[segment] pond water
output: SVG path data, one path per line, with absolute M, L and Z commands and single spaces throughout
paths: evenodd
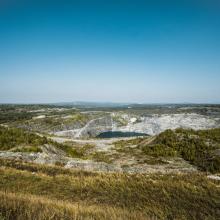
M 133 132 L 129 132 L 113 131 L 108 131 L 101 133 L 96 137 L 99 138 L 109 138 L 124 137 L 128 137 L 143 136 L 147 136 L 147 134 L 143 133 Z

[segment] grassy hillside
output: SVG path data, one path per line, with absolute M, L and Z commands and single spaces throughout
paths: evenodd
M 140 159 L 146 155 L 146 163 L 156 161 L 160 161 L 160 158 L 181 157 L 185 160 L 198 167 L 202 171 L 208 171 L 214 173 L 220 172 L 220 129 L 202 130 L 198 131 L 182 129 L 176 129 L 175 131 L 167 130 L 152 138 L 139 138 L 131 140 L 124 140 L 115 142 L 115 149 L 117 152 L 116 156 L 120 156 L 120 153 L 125 153 Z M 93 146 L 75 146 L 75 143 L 65 143 L 61 144 L 27 131 L 21 129 L 0 127 L 0 150 L 10 150 L 24 152 L 41 152 L 40 146 L 46 144 L 50 144 L 64 151 L 67 156 L 75 158 L 94 159 L 98 161 L 111 161 L 101 152 L 93 152 L 93 154 L 90 152 Z M 151 158 L 149 161 L 149 155 Z
M 198 167 L 203 171 L 220 172 L 220 155 L 216 152 L 220 147 L 220 129 L 201 130 L 199 131 L 180 129 L 176 129 L 175 131 L 167 130 L 158 135 L 152 143 L 146 144 L 143 142 L 140 143 L 139 146 L 146 155 L 150 155 L 156 157 L 169 157 L 180 156 L 184 159 L 190 162 Z
M 166 163 L 166 161 L 170 161 L 175 158 L 182 158 L 186 161 L 195 166 L 201 171 L 206 171 L 214 173 L 220 173 L 220 128 L 215 129 L 205 130 L 199 130 L 197 131 L 184 129 L 168 130 L 165 131 L 156 136 L 152 137 L 139 138 L 128 140 L 124 140 L 118 141 L 114 143 L 115 147 L 114 149 L 117 153 L 117 155 L 125 156 L 126 155 L 133 158 L 137 160 L 142 163 L 153 164 Z
M 22 129 L 14 128 L 9 128 L 0 126 L 0 151 L 4 151 L 11 150 L 15 152 L 25 152 L 29 153 L 34 152 L 41 152 L 41 148 L 40 147 L 45 144 L 49 144 L 54 146 L 59 149 L 63 150 L 66 154 L 67 156 L 75 158 L 79 158 L 83 156 L 83 150 L 85 150 L 86 146 L 82 148 L 78 149 L 69 144 L 63 144 L 55 142 L 45 137 L 42 137 L 34 133 L 26 131 Z
M 48 143 L 48 140 L 44 137 L 40 137 L 40 136 L 33 133 L 27 132 L 21 129 L 13 128 L 8 128 L 0 126 L 0 150 L 8 150 L 17 146 L 22 145 L 38 146 L 41 145 Z
M 220 219 L 220 213 L 219 204 L 220 198 L 220 181 L 208 179 L 205 172 L 182 174 L 136 174 L 114 173 L 98 173 L 67 169 L 57 166 L 50 166 L 25 163 L 20 161 L 0 159 L 0 220 L 38 220 L 51 219 L 56 220 L 61 219 L 65 220 L 74 219 L 96 219 L 100 220 L 133 219 L 197 219 Z M 145 138 L 140 138 L 116 142 L 115 146 L 118 151 L 137 157 L 141 155 L 146 158 L 149 156 L 156 161 L 162 158 L 169 158 L 175 156 L 181 157 L 193 164 L 197 166 L 204 171 L 219 172 L 220 167 L 219 162 L 219 156 L 216 152 L 220 147 L 220 129 L 216 129 L 200 131 L 178 129 L 174 131 L 168 130 L 155 137 Z M 34 151 L 36 147 L 46 144 L 50 144 L 64 151 L 68 155 L 74 157 L 83 157 L 88 156 L 85 152 L 91 150 L 92 146 L 85 146 L 77 150 L 70 143 L 59 144 L 48 139 L 26 131 L 19 129 L 0 127 L 0 150 L 11 150 L 18 146 L 29 146 Z M 29 152 L 26 148 L 22 148 L 23 151 Z
M 218 219 L 220 215 L 219 203 L 220 199 L 220 186 L 218 180 L 211 180 L 202 174 L 198 174 L 191 175 L 187 174 L 165 175 L 136 175 L 86 172 L 74 171 L 55 166 L 34 165 L 17 161 L 9 161 L 1 160 L 0 175 L 0 216 L 4 219 L 37 219 L 137 219 Z

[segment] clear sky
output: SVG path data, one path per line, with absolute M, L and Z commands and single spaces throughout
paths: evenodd
M 219 1 L 207 0 L 172 1 L 166 0 L 142 1 L 136 0 L 128 1 L 95 1 L 68 1 L 64 0 L 56 1 L 40 0 L 24 1 L 1 0 L 0 5 L 0 102 L 20 102 L 24 103 L 43 102 L 76 101 L 142 102 L 147 103 L 170 102 L 220 103 L 220 10 Z

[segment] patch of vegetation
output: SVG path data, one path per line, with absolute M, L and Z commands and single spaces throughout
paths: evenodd
M 39 147 L 45 144 L 50 144 L 61 150 L 65 152 L 67 156 L 74 158 L 85 158 L 88 154 L 94 147 L 95 146 L 87 144 L 82 147 L 83 146 L 74 146 L 74 143 L 58 143 L 49 139 L 40 136 L 22 129 L 14 128 L 8 128 L 0 126 L 0 150 L 7 150 L 14 149 L 11 151 L 16 152 L 42 152 L 41 148 Z
M 79 111 L 70 107 L 52 106 L 46 106 L 48 105 L 42 106 L 38 105 L 22 106 L 14 106 L 7 107 L 11 110 L 6 111 L 6 105 L 1 108 L 0 104 L 0 123 L 6 123 L 10 126 L 20 128 L 24 128 L 31 131 L 37 131 L 41 133 L 44 132 L 48 133 L 49 132 L 54 132 L 67 129 L 71 129 L 75 126 L 77 127 L 81 127 L 85 125 L 87 121 L 91 118 L 89 115 L 80 113 Z M 6 114 L 11 114 L 10 117 L 3 116 Z M 46 117 L 40 118 L 37 117 L 43 115 Z M 22 114 L 22 117 L 18 116 Z M 2 122 L 1 120 L 2 117 Z
M 118 115 L 116 115 L 112 117 L 113 120 L 121 126 L 126 126 L 128 123 L 128 121 L 120 116 Z
M 69 118 L 70 122 L 86 122 L 88 120 L 88 116 L 86 114 L 76 113 L 75 115 L 74 113 L 70 119 Z
M 161 165 L 170 164 L 167 162 L 163 159 L 161 158 L 149 157 L 145 159 L 144 158 L 143 163 L 145 163 L 151 165 Z
M 36 196 L 25 194 L 0 192 L 0 220 L 44 220 L 48 219 L 53 220 L 71 220 L 75 219 L 78 220 L 84 219 L 109 220 L 128 219 L 133 220 L 140 219 L 138 220 L 149 219 L 146 215 L 138 211 L 131 211 L 120 208 L 110 207 L 112 206 L 96 205 L 89 205 L 82 203 L 73 203 L 61 201 L 60 200 L 50 199 L 45 196 Z
M 162 165 L 167 164 L 169 163 L 164 160 L 164 156 L 165 158 L 167 157 L 176 156 L 171 150 L 169 151 L 166 150 L 166 155 L 164 152 L 164 148 L 161 149 L 157 149 L 161 147 L 157 146 L 152 146 L 148 148 L 147 149 L 143 147 L 145 143 L 150 141 L 149 140 L 153 138 L 151 137 L 147 138 L 137 138 L 129 140 L 124 140 L 118 141 L 114 143 L 115 145 L 114 149 L 117 153 L 119 158 L 121 157 L 119 155 L 123 156 L 134 157 L 138 163 L 139 164 L 158 165 Z M 162 155 L 161 151 L 162 152 L 164 153 Z
M 64 114 L 63 117 L 59 116 L 60 117 L 49 117 L 42 119 L 38 119 L 37 122 L 41 127 L 47 126 L 46 127 L 47 129 L 52 128 L 50 129 L 61 128 L 61 130 L 63 126 L 70 126 L 74 124 L 75 123 L 79 123 L 83 124 L 88 120 L 88 116 L 84 114 L 82 114 L 78 112 L 71 112 L 71 116 L 70 114 L 66 119 Z M 34 126 L 33 123 L 35 123 L 36 123 L 36 119 L 34 122 L 33 121 L 29 122 L 29 125 Z
M 205 171 L 214 172 L 212 173 L 220 172 L 220 155 L 215 151 L 220 149 L 220 128 L 205 130 L 198 130 L 198 131 L 187 129 L 176 129 L 175 131 L 167 130 L 159 134 L 156 138 L 152 137 L 148 138 L 139 138 L 128 140 L 123 140 L 115 142 L 115 150 L 119 153 L 121 153 L 134 156 L 139 159 L 143 159 L 141 161 L 148 164 L 161 164 L 158 159 L 162 158 L 181 157 L 185 160 L 198 167 L 200 170 Z
M 78 149 L 66 144 L 63 144 L 55 142 L 50 142 L 59 149 L 63 150 L 67 155 L 68 156 L 74 158 L 80 158 L 84 156 L 83 152 L 82 152 Z
M 215 154 L 214 155 L 214 150 L 219 149 L 220 147 L 220 129 L 213 129 L 209 130 L 197 131 L 181 129 L 178 129 L 174 131 L 170 130 L 167 130 L 158 135 L 153 143 L 142 146 L 140 146 L 145 154 L 157 157 L 160 156 L 164 157 L 171 156 L 180 156 L 184 159 L 199 167 L 202 171 L 219 172 L 220 170 L 220 156 Z
M 49 165 L 40 164 L 28 163 L 20 160 L 16 160 L 4 159 L 0 158 L 0 167 L 2 167 L 15 168 L 16 170 L 25 171 L 25 170 L 32 173 L 38 173 L 45 174 L 49 176 L 62 175 L 66 175 L 71 176 L 80 175 L 84 176 L 85 175 L 93 176 L 97 174 L 85 171 L 77 171 L 65 168 L 63 168 L 60 164 L 55 166 Z
M 51 141 L 52 144 L 58 148 L 64 151 L 67 155 L 68 156 L 74 158 L 78 158 L 87 159 L 88 155 L 90 155 L 91 151 L 93 151 L 94 147 L 94 146 L 90 144 L 86 144 L 83 146 L 74 145 L 76 144 L 71 142 L 59 143 Z
M 21 111 L 17 111 L 17 108 L 15 106 L 9 105 L 1 105 L 0 114 L 0 124 L 9 122 L 18 121 L 27 120 L 32 118 L 33 117 L 33 113 L 27 112 L 25 110 Z
M 116 147 L 114 149 L 119 153 L 134 154 L 136 150 L 136 149 L 133 148 L 129 146 L 120 145 L 116 145 Z
M 173 157 L 177 156 L 178 152 L 173 148 L 166 145 L 158 144 L 154 144 L 156 145 L 150 145 L 146 147 L 144 147 L 142 148 L 143 152 L 144 153 L 150 156 L 157 157 Z
M 106 152 L 95 152 L 91 154 L 86 158 L 90 159 L 95 160 L 93 161 L 100 162 L 111 163 L 112 161 L 108 155 L 107 156 Z
M 23 147 L 19 147 L 15 149 L 12 150 L 12 152 L 24 152 L 31 153 L 31 152 L 35 153 L 42 152 L 41 148 L 36 146 L 27 146 Z
M 30 132 L 25 131 L 21 129 L 13 128 L 8 128 L 0 126 L 0 150 L 8 150 L 12 148 L 16 147 L 20 145 L 39 146 L 49 143 L 46 137 L 40 137 L 40 136 Z
M 137 145 L 141 143 L 142 141 L 146 139 L 147 138 L 136 138 L 134 139 L 126 140 L 122 140 L 114 142 L 114 144 L 116 149 L 123 149 L 124 147 Z
M 201 139 L 205 141 L 208 140 L 218 142 L 216 143 L 220 144 L 220 130 L 219 128 L 203 130 L 197 130 L 197 131 L 190 129 L 184 129 L 178 128 L 180 129 L 176 129 L 176 133 L 184 134 L 185 135 L 190 136 L 195 135 L 199 137 Z
M 46 111 L 42 111 L 47 115 L 53 115 L 54 113 L 58 114 L 62 114 L 68 112 L 73 112 L 73 110 L 66 107 L 64 108 L 66 109 L 60 112 L 55 111 L 58 106 L 48 105 L 37 105 L 39 104 L 31 105 L 23 105 L 7 104 L 3 104 L 1 105 L 0 106 L 0 124 L 5 123 L 17 122 L 17 123 L 21 124 L 27 121 L 32 119 L 34 116 L 38 116 L 39 112 L 38 111 L 44 110 Z
M 105 173 L 97 173 L 68 170 L 64 171 L 62 167 L 35 165 L 26 163 L 0 162 L 2 167 L 4 163 L 4 168 L 0 168 L 0 208 L 2 217 L 6 219 L 37 219 L 73 219 L 77 217 L 77 219 L 183 219 L 219 219 L 220 215 L 219 207 L 220 195 L 219 181 L 209 179 L 203 174 L 183 174 L 149 175 Z M 10 167 L 17 167 L 16 169 Z M 81 210 L 81 203 L 83 206 Z

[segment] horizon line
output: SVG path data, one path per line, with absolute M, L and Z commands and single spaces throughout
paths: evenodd
M 66 105 L 70 104 L 74 105 L 89 104 L 103 104 L 128 105 L 168 105 L 173 105 L 177 104 L 182 105 L 220 105 L 220 102 L 123 102 L 105 101 L 61 101 L 59 102 L 0 102 L 0 105 Z

